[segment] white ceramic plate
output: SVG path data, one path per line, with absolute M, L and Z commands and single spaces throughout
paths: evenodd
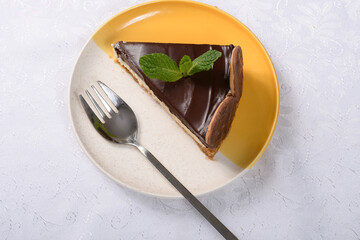
M 91 85 L 96 85 L 96 81 L 100 80 L 109 86 L 129 104 L 136 114 L 139 126 L 138 141 L 150 151 L 194 194 L 206 193 L 225 185 L 249 168 L 258 160 L 268 144 L 275 128 L 278 114 L 279 98 L 277 80 L 271 61 L 261 44 L 247 28 L 231 16 L 214 7 L 191 1 L 155 1 L 136 6 L 117 15 L 98 29 L 84 48 L 75 66 L 70 85 L 69 103 L 73 126 L 83 148 L 91 160 L 106 174 L 120 184 L 140 192 L 160 196 L 176 197 L 180 195 L 154 167 L 135 148 L 111 143 L 100 136 L 95 130 L 88 119 L 79 100 L 79 94 L 85 95 L 86 88 L 91 92 Z M 109 57 L 110 43 L 118 40 L 133 41 L 143 41 L 202 42 L 210 39 L 216 44 L 224 44 L 229 41 L 242 46 L 244 54 L 244 90 L 242 99 L 230 133 L 220 150 L 227 153 L 233 161 L 229 161 L 221 152 L 217 154 L 214 161 L 208 160 L 191 137 L 182 130 L 164 109 L 151 98 L 133 79 L 129 74 Z M 180 22 L 183 24 L 185 20 L 189 22 L 183 27 L 169 28 Z M 191 14 L 196 10 L 198 14 Z M 220 25 L 214 28 L 215 23 Z

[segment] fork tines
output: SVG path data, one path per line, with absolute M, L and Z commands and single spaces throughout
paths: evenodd
M 113 91 L 106 85 L 102 82 L 101 81 L 97 81 L 97 82 L 102 89 L 110 100 L 117 110 L 122 106 L 126 105 L 126 103 Z M 111 107 L 95 87 L 96 86 L 92 85 L 92 88 L 109 114 L 110 118 L 115 114 L 114 110 Z M 102 122 L 109 118 L 104 112 L 97 102 L 96 101 L 92 96 L 88 90 L 85 91 L 88 96 L 90 100 L 101 117 Z M 91 108 L 85 100 L 83 96 L 80 93 L 80 100 L 85 111 L 91 121 L 93 121 L 95 116 L 96 117 L 98 121 L 99 120 Z

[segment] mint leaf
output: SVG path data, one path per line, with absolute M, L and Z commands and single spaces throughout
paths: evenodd
M 182 78 L 183 76 L 180 71 L 175 61 L 172 60 L 168 55 L 160 53 L 155 53 L 151 54 L 148 54 L 143 56 L 139 59 L 139 63 L 141 68 L 145 74 L 147 76 L 152 79 L 158 79 L 167 82 L 173 82 L 178 80 Z
M 192 65 L 188 71 L 188 75 L 190 76 L 196 73 L 203 71 L 207 71 L 211 69 L 213 65 L 213 64 L 217 59 L 221 57 L 222 53 L 216 50 L 209 50 L 195 59 L 192 63 Z
M 202 71 L 207 71 L 211 69 L 215 61 L 222 56 L 222 53 L 216 50 L 209 50 L 192 61 L 188 55 L 184 55 L 180 62 L 178 67 L 175 61 L 174 61 L 167 55 L 162 53 L 158 53 L 148 54 L 143 56 L 139 59 L 139 63 L 141 68 L 147 77 L 154 79 L 158 79 L 167 82 L 174 82 L 184 77 L 190 76 Z
M 184 55 L 179 64 L 179 68 L 181 72 L 184 77 L 187 76 L 188 76 L 188 72 L 192 65 L 192 63 L 191 59 L 188 55 Z

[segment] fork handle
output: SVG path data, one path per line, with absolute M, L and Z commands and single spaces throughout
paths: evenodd
M 181 182 L 174 177 L 148 150 L 139 144 L 140 143 L 134 142 L 136 143 L 131 143 L 138 149 L 157 169 L 184 197 L 189 201 L 196 210 L 200 212 L 207 221 L 227 240 L 238 240 L 238 238 L 222 223 L 194 196 L 185 186 L 181 184 Z

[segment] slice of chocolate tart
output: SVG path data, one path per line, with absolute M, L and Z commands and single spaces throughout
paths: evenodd
M 129 42 L 120 41 L 113 45 L 114 51 L 119 62 L 123 66 L 131 73 L 140 86 L 144 88 L 174 119 L 197 143 L 205 154 L 211 159 L 218 150 L 222 142 L 227 135 L 231 126 L 242 93 L 243 77 L 243 67 L 242 52 L 240 46 L 225 45 L 189 44 L 159 43 Z M 145 55 L 155 53 L 161 53 L 166 54 L 173 60 L 178 63 L 184 55 L 188 55 L 193 60 L 209 50 L 216 50 L 222 53 L 221 57 L 217 59 L 210 70 L 197 73 L 189 77 L 183 78 L 175 82 L 165 82 L 158 79 L 151 79 L 144 74 L 139 64 L 139 59 Z

